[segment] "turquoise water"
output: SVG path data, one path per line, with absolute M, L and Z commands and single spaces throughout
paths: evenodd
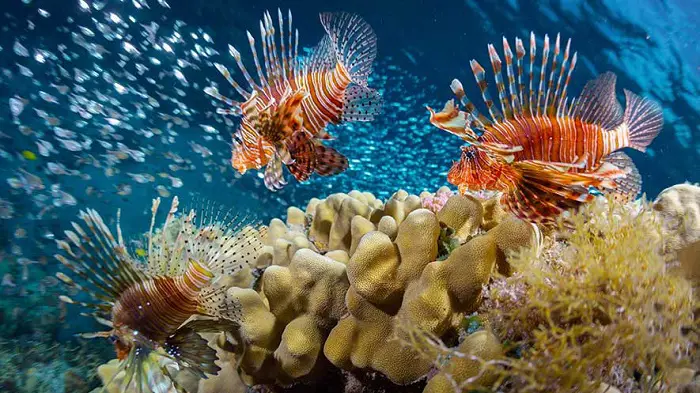
M 618 94 L 625 88 L 658 101 L 664 109 L 665 128 L 646 154 L 630 152 L 644 179 L 644 191 L 652 197 L 668 186 L 685 181 L 700 182 L 700 56 L 698 32 L 700 12 L 693 1 L 455 1 L 349 2 L 329 1 L 241 2 L 168 0 L 98 1 L 4 0 L 0 6 L 0 176 L 0 276 L 4 277 L 1 322 L 0 338 L 53 342 L 67 339 L 76 328 L 72 315 L 62 316 L 56 302 L 54 242 L 81 208 L 92 207 L 111 220 L 122 209 L 121 223 L 126 234 L 147 231 L 151 198 L 176 195 L 186 201 L 196 197 L 247 210 L 264 220 L 284 215 L 288 206 L 303 206 L 312 197 L 359 188 L 385 198 L 401 187 L 413 193 L 446 185 L 446 172 L 459 155 L 459 140 L 430 126 L 425 105 L 439 108 L 451 97 L 449 82 L 456 77 L 464 81 L 469 97 L 479 97 L 468 64 L 472 58 L 488 64 L 486 45 L 492 42 L 500 49 L 501 37 L 527 37 L 530 32 L 571 39 L 579 60 L 568 92 L 575 96 L 587 81 L 607 70 L 618 74 Z M 379 54 L 369 84 L 384 94 L 384 113 L 375 122 L 346 124 L 329 129 L 338 138 L 329 144 L 349 156 L 350 169 L 338 176 L 291 184 L 277 193 L 268 192 L 258 171 L 238 175 L 230 166 L 230 134 L 236 125 L 226 125 L 202 89 L 214 83 L 225 86 L 211 63 L 218 62 L 236 68 L 226 46 L 233 43 L 247 57 L 246 28 L 256 33 L 264 9 L 291 8 L 302 46 L 310 49 L 323 35 L 317 14 L 322 11 L 348 11 L 360 14 L 376 30 Z

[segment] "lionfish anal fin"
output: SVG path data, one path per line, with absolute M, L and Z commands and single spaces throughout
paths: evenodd
M 307 180 L 314 171 L 316 166 L 316 153 L 314 144 L 309 133 L 303 129 L 294 133 L 286 142 L 289 153 L 294 162 L 290 165 L 287 165 L 287 167 L 296 180 L 301 182 Z
M 623 203 L 633 202 L 640 193 L 642 188 L 642 181 L 640 173 L 631 159 L 628 155 L 622 152 L 615 152 L 603 158 L 603 162 L 609 163 L 626 173 L 622 176 L 615 178 L 616 187 L 604 190 L 605 195 L 611 195 L 617 201 Z

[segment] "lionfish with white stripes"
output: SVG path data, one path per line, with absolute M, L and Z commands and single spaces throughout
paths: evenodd
M 325 128 L 330 124 L 358 121 L 371 121 L 381 112 L 382 99 L 380 94 L 367 86 L 376 54 L 376 37 L 371 27 L 359 16 L 346 13 L 321 13 L 320 19 L 326 33 L 323 38 L 308 56 L 302 57 L 298 54 L 299 34 L 292 27 L 292 14 L 289 10 L 286 25 L 282 13 L 278 8 L 278 25 L 280 34 L 276 35 L 273 20 L 269 12 L 265 13 L 260 25 L 262 53 L 262 65 L 252 33 L 247 33 L 258 80 L 254 80 L 243 63 L 240 52 L 230 45 L 229 52 L 235 60 L 248 87 L 242 87 L 222 64 L 214 65 L 244 100 L 235 101 L 220 94 L 216 87 L 207 87 L 204 92 L 226 104 L 229 108 L 217 108 L 217 114 L 242 116 L 239 128 L 233 136 L 232 165 L 241 175 L 250 169 L 265 168 L 264 181 L 267 188 L 274 191 L 283 188 L 287 183 L 282 172 L 285 165 L 297 181 L 306 181 L 314 172 L 322 176 L 337 175 L 348 168 L 348 159 L 335 149 L 324 145 L 321 141 L 332 138 Z
M 461 138 L 467 144 L 462 147 L 461 159 L 454 163 L 448 174 L 448 181 L 457 186 L 461 192 L 487 190 L 502 192 L 501 203 L 518 217 L 534 222 L 551 223 L 564 211 L 575 208 L 601 194 L 608 194 L 625 203 L 637 197 L 641 189 L 641 176 L 630 158 L 620 150 L 628 147 L 644 152 L 663 127 L 662 110 L 658 104 L 624 89 L 626 105 L 624 112 L 615 95 L 616 76 L 608 72 L 587 83 L 579 97 L 569 100 L 567 90 L 577 59 L 577 53 L 570 57 L 570 38 L 561 57 L 560 36 L 557 35 L 550 67 L 550 38 L 545 35 L 538 84 L 534 89 L 536 49 L 536 38 L 531 32 L 529 54 L 529 89 L 525 88 L 524 64 L 526 52 L 522 39 L 515 39 L 515 58 L 507 38 L 503 38 L 507 83 L 503 80 L 501 60 L 494 46 L 487 45 L 500 103 L 500 110 L 490 97 L 484 68 L 475 60 L 471 60 L 471 68 L 490 116 L 482 115 L 467 97 L 459 79 L 452 80 L 451 88 L 459 102 L 448 101 L 441 113 L 428 107 L 432 124 Z
M 60 296 L 62 301 L 82 306 L 86 311 L 82 315 L 89 316 L 108 328 L 104 331 L 79 334 L 86 338 L 107 338 L 115 345 L 119 368 L 112 379 L 104 382 L 103 391 L 140 392 L 183 392 L 184 388 L 175 381 L 171 371 L 188 369 L 202 378 L 219 373 L 216 351 L 198 333 L 234 331 L 240 318 L 240 305 L 226 296 L 225 277 L 233 275 L 245 266 L 252 266 L 262 246 L 261 239 L 264 229 L 248 224 L 246 219 L 222 210 L 206 209 L 201 218 L 191 209 L 188 214 L 177 214 L 179 200 L 175 197 L 163 226 L 155 234 L 153 229 L 160 199 L 153 200 L 151 226 L 148 237 L 148 251 L 144 259 L 134 256 L 127 250 L 118 221 L 116 238 L 98 213 L 91 209 L 81 211 L 80 217 L 84 224 L 72 223 L 73 230 L 65 231 L 67 239 L 56 241 L 61 252 L 55 257 L 78 278 L 72 278 L 61 272 L 56 275 L 77 297 Z

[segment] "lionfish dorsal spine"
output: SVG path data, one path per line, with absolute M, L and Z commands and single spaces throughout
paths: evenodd
M 467 114 L 468 128 L 475 128 L 482 131 L 485 131 L 485 124 L 492 124 L 488 119 L 477 110 L 475 106 L 467 97 L 462 84 L 458 79 L 454 79 L 450 84 L 451 89 L 462 105 L 464 107 Z
M 488 83 L 485 78 L 485 70 L 476 60 L 472 60 L 470 63 L 471 68 L 478 86 L 481 92 L 482 98 L 486 105 L 490 115 L 493 122 L 498 122 L 502 121 L 502 115 L 494 105 L 493 101 L 488 90 Z
M 242 61 L 240 53 L 236 48 L 229 44 L 228 46 L 229 50 L 229 54 L 233 57 L 242 73 L 248 84 L 250 89 L 253 90 L 258 87 Z
M 504 52 L 506 63 L 506 73 L 508 80 L 508 92 L 510 96 L 510 104 L 513 112 L 513 116 L 521 112 L 520 104 L 518 99 L 517 88 L 515 80 L 515 75 L 513 69 L 513 54 L 507 39 L 503 36 L 503 42 Z
M 515 39 L 516 47 L 517 64 L 518 72 L 519 100 L 520 106 L 520 113 L 523 114 L 524 112 L 525 102 L 523 98 L 524 87 L 523 76 L 523 59 L 525 55 L 525 49 L 522 41 L 519 37 Z
M 568 71 L 567 76 L 564 83 L 559 101 L 559 105 L 562 109 L 566 110 L 567 89 L 571 79 L 572 74 L 577 62 L 577 52 L 574 52 Z M 574 102 L 572 99 L 572 103 Z
M 562 79 L 567 67 L 570 53 L 570 49 L 571 39 L 568 39 L 566 47 L 564 53 L 560 71 L 557 80 L 556 88 L 554 92 L 551 109 L 554 114 L 558 113 L 558 109 L 560 105 L 558 100 L 560 96 Z
M 553 108 L 553 103 L 554 103 L 552 95 L 554 92 L 553 88 L 554 86 L 554 78 L 558 70 L 558 65 L 560 50 L 560 35 L 558 33 L 555 41 L 554 52 L 552 58 L 552 67 L 549 74 L 549 78 L 547 84 L 547 88 L 545 94 L 545 99 L 543 107 L 543 114 L 548 115 L 550 114 L 550 104 Z
M 226 67 L 219 63 L 215 63 L 215 66 L 217 69 L 231 86 L 243 97 L 247 99 L 251 95 L 242 88 L 233 78 L 231 74 Z M 234 102 L 234 105 L 239 105 L 239 103 Z
M 479 128 L 478 119 L 483 124 L 513 119 L 518 116 L 563 116 L 572 109 L 567 105 L 567 89 L 578 57 L 575 51 L 570 62 L 571 46 L 571 39 L 568 39 L 562 56 L 561 35 L 558 33 L 551 49 L 549 36 L 545 35 L 539 70 L 539 79 L 535 80 L 535 64 L 537 56 L 537 46 L 535 34 L 531 31 L 530 39 L 528 75 L 526 77 L 524 60 L 527 52 L 521 38 L 515 38 L 515 60 L 512 48 L 507 38 L 503 37 L 503 54 L 505 61 L 505 74 L 507 85 L 503 78 L 503 62 L 493 44 L 488 45 L 489 59 L 492 66 L 500 105 L 499 111 L 489 93 L 484 68 L 475 60 L 470 61 L 470 66 L 492 121 L 485 121 L 472 106 L 460 84 L 452 83 L 451 88 L 465 109 L 471 120 L 471 126 Z M 525 79 L 528 85 L 526 92 Z
M 534 66 L 536 54 L 536 42 L 534 32 L 530 32 L 530 49 L 529 70 L 529 74 L 528 107 L 531 117 L 535 117 L 534 94 L 533 84 L 534 82 Z
M 502 72 L 502 62 L 495 48 L 492 44 L 488 45 L 489 56 L 492 67 L 494 74 L 494 79 L 496 84 L 498 95 L 499 100 L 501 107 L 502 112 L 506 119 L 512 119 L 512 112 L 508 102 L 506 98 L 505 86 L 503 81 Z
M 544 114 L 541 111 L 541 105 L 543 100 L 544 94 L 544 84 L 545 76 L 549 54 L 549 36 L 545 34 L 544 41 L 542 59 L 540 71 L 540 77 L 539 81 L 537 94 L 536 115 L 539 116 Z
M 268 86 L 267 81 L 263 74 L 262 68 L 260 64 L 259 58 L 255 44 L 255 40 L 252 34 L 248 31 L 246 31 L 251 51 L 258 76 L 261 86 Z

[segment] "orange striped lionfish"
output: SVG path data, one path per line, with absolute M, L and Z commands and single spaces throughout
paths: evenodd
M 370 26 L 359 16 L 346 13 L 321 13 L 320 19 L 326 33 L 310 55 L 302 58 L 298 53 L 299 37 L 298 30 L 292 30 L 292 16 L 290 11 L 285 25 L 282 13 L 278 8 L 279 37 L 275 36 L 275 27 L 269 12 L 265 13 L 260 25 L 262 49 L 262 66 L 252 33 L 248 32 L 248 38 L 258 78 L 254 80 L 242 62 L 240 52 L 230 45 L 229 49 L 249 87 L 244 89 L 222 64 L 214 65 L 245 101 L 239 102 L 221 95 L 215 87 L 208 87 L 203 91 L 231 107 L 217 110 L 219 114 L 242 116 L 241 124 L 233 136 L 232 165 L 241 175 L 249 169 L 259 169 L 265 166 L 264 181 L 267 188 L 274 191 L 283 188 L 287 183 L 283 175 L 283 164 L 298 181 L 306 181 L 314 172 L 322 176 L 341 174 L 348 166 L 348 159 L 336 150 L 322 144 L 322 140 L 332 138 L 325 130 L 328 124 L 357 121 L 370 121 L 381 112 L 382 99 L 379 93 L 367 86 L 376 54 L 376 37 Z
M 240 306 L 225 295 L 226 287 L 219 284 L 220 278 L 233 274 L 246 265 L 254 262 L 261 247 L 262 232 L 229 213 L 209 211 L 200 220 L 192 209 L 187 215 L 176 215 L 179 201 L 175 197 L 163 227 L 154 234 L 153 228 L 160 199 L 153 200 L 151 227 L 148 238 L 147 260 L 139 260 L 127 251 L 118 221 L 116 238 L 96 211 L 89 209 L 79 214 L 85 226 L 72 222 L 73 230 L 64 231 L 68 239 L 57 241 L 61 254 L 56 254 L 57 259 L 84 282 L 80 283 L 60 272 L 56 275 L 73 293 L 90 296 L 91 300 L 60 296 L 64 302 L 81 305 L 87 312 L 82 314 L 93 318 L 109 330 L 81 335 L 86 338 L 106 337 L 114 344 L 120 364 L 115 376 L 104 384 L 104 391 L 172 392 L 185 390 L 174 381 L 171 371 L 188 369 L 203 378 L 217 374 L 220 369 L 215 363 L 217 354 L 198 333 L 231 331 L 239 320 Z
M 529 54 L 529 89 L 524 88 L 524 60 L 526 52 L 522 39 L 515 39 L 515 66 L 517 70 L 517 85 L 513 54 L 507 39 L 503 38 L 506 67 L 507 86 L 502 77 L 502 62 L 494 46 L 490 44 L 488 49 L 498 91 L 500 110 L 489 96 L 484 68 L 475 60 L 471 60 L 471 68 L 490 116 L 483 116 L 466 96 L 462 84 L 456 79 L 452 81 L 451 88 L 459 102 L 449 101 L 439 113 L 428 107 L 432 124 L 461 138 L 468 144 L 462 148 L 461 159 L 454 163 L 448 174 L 448 181 L 464 191 L 490 190 L 502 192 L 501 203 L 520 218 L 536 222 L 550 222 L 562 212 L 592 200 L 598 193 L 612 194 L 617 200 L 628 201 L 634 199 L 641 190 L 641 177 L 630 158 L 619 149 L 630 147 L 643 152 L 663 128 L 662 110 L 658 104 L 624 89 L 627 107 L 623 111 L 615 95 L 615 74 L 605 73 L 586 84 L 580 97 L 569 100 L 567 90 L 577 59 L 576 53 L 570 58 L 570 38 L 561 59 L 560 38 L 557 34 L 548 79 L 546 73 L 550 51 L 549 37 L 545 36 L 537 90 L 533 88 L 536 51 L 536 38 L 531 32 Z

